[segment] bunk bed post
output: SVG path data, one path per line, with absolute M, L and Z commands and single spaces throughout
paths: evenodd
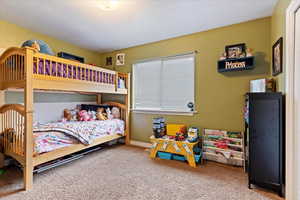
M 127 92 L 125 102 L 126 107 L 127 105 L 126 122 L 126 131 L 125 129 L 126 137 L 125 142 L 128 146 L 130 143 L 130 117 L 131 95 L 130 96 L 131 92 L 131 81 L 130 77 L 131 79 L 131 74 L 129 73 L 127 73 L 127 82 L 126 80 Z
M 25 96 L 24 100 L 25 108 L 25 161 L 23 173 L 24 173 L 24 182 L 25 190 L 27 191 L 31 189 L 33 185 L 33 132 L 32 128 L 33 124 L 33 86 L 32 82 L 33 68 L 33 53 L 34 53 L 32 49 L 26 48 L 25 59 L 25 77 L 26 75 L 24 92 Z
M 102 95 L 101 94 L 97 94 L 96 96 L 96 100 L 97 104 L 102 104 Z
M 4 90 L 0 90 L 0 107 L 5 104 L 5 95 Z M 0 87 L 0 89 L 1 89 L 1 88 Z

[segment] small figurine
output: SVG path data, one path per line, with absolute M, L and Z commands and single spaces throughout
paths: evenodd
M 199 133 L 198 128 L 192 127 L 190 129 L 189 127 L 188 134 L 188 141 L 194 143 L 192 142 L 196 142 L 197 141 L 199 136 L 198 133 L 198 131 Z
M 184 141 L 187 137 L 186 131 L 185 133 L 179 132 L 177 134 L 176 132 L 175 140 L 178 141 Z
M 253 56 L 253 49 L 251 48 L 247 48 L 246 51 L 246 57 L 250 57 Z
M 225 51 L 223 54 L 222 52 L 221 58 L 220 56 L 219 60 L 225 60 L 227 57 L 227 55 Z

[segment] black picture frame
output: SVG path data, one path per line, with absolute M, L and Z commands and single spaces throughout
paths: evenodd
M 246 45 L 245 43 L 241 43 L 239 44 L 229 45 L 225 46 L 226 57 L 227 59 L 231 59 L 245 57 L 246 55 Z
M 272 74 L 273 76 L 277 76 L 278 74 L 282 73 L 283 65 L 283 39 L 282 37 L 278 39 L 272 47 Z
M 106 66 L 111 66 L 113 63 L 111 55 L 110 57 L 106 57 Z

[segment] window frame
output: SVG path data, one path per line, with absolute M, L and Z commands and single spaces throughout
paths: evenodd
M 131 111 L 133 111 L 133 113 L 154 114 L 176 115 L 181 115 L 192 116 L 197 113 L 199 113 L 195 110 L 196 108 L 196 102 L 195 104 L 196 98 L 196 52 L 189 52 L 187 53 L 174 55 L 163 57 L 159 57 L 148 59 L 136 61 L 136 62 L 132 64 L 132 106 Z M 135 106 L 135 89 L 136 91 L 135 84 L 136 86 L 135 79 L 135 65 L 138 64 L 145 62 L 157 61 L 161 61 L 162 64 L 164 60 L 166 60 L 173 59 L 177 57 L 183 57 L 185 56 L 189 56 L 193 57 L 194 61 L 193 70 L 194 74 L 193 78 L 194 82 L 193 95 L 194 111 L 184 111 L 161 109 L 154 109 L 148 108 L 150 109 L 144 108 L 145 109 L 137 108 Z

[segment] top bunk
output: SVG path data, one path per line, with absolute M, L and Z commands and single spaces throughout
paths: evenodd
M 129 74 L 106 69 L 58 57 L 45 54 L 39 53 L 32 48 L 27 47 L 23 48 L 12 47 L 6 50 L 0 57 L 0 90 L 4 90 L 12 88 L 21 88 L 32 87 L 32 89 L 44 90 L 65 91 L 81 92 L 100 93 L 123 94 L 128 94 L 130 79 Z

